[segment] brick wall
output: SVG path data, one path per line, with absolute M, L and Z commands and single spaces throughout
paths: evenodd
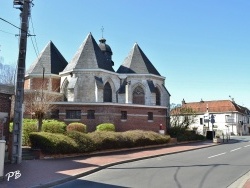
M 26 79 L 24 85 L 24 89 L 38 90 L 42 88 L 42 85 L 44 85 L 44 88 L 42 89 L 53 91 L 59 92 L 60 90 L 60 77 L 45 77 L 44 79 L 41 77 L 34 77 L 32 78 Z
M 140 107 L 124 105 L 107 105 L 103 104 L 97 105 L 76 105 L 72 106 L 65 104 L 61 104 L 63 105 L 58 105 L 59 113 L 59 119 L 68 123 L 77 121 L 86 124 L 88 128 L 88 131 L 94 131 L 99 124 L 107 122 L 114 123 L 117 131 L 123 131 L 139 129 L 144 130 L 149 130 L 157 132 L 159 131 L 160 124 L 162 124 L 163 129 L 166 130 L 167 117 L 166 116 L 166 108 L 157 108 L 151 107 L 153 108 L 144 107 L 140 106 Z M 66 119 L 66 110 L 81 110 L 81 119 Z M 95 119 L 87 119 L 87 110 L 95 110 Z M 121 111 L 127 111 L 127 119 L 122 121 L 121 117 Z M 153 120 L 148 120 L 148 112 L 153 112 Z

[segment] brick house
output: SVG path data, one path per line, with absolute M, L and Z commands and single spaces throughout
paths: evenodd
M 52 114 L 59 119 L 68 123 L 73 122 L 81 122 L 87 125 L 89 131 L 94 131 L 98 124 L 106 122 L 114 123 L 118 132 L 134 129 L 152 130 L 158 132 L 161 124 L 165 131 L 169 123 L 169 113 L 170 95 L 165 86 L 165 77 L 162 77 L 141 49 L 138 44 L 134 45 L 129 54 L 116 72 L 113 68 L 114 64 L 112 60 L 112 51 L 104 38 L 100 39 L 98 45 L 90 32 L 72 59 L 68 64 L 61 54 L 51 41 L 41 53 L 39 57 L 32 65 L 27 72 L 25 82 L 25 90 L 34 90 L 37 86 L 41 85 L 41 81 L 46 82 L 46 89 L 52 92 L 57 92 L 63 95 L 64 101 L 56 102 L 57 110 Z
M 5 140 L 8 145 L 9 139 L 9 127 L 11 108 L 11 100 L 14 94 L 14 86 L 12 85 L 0 84 L 0 121 L 0 140 Z
M 249 135 L 250 131 L 250 112 L 247 108 L 237 104 L 235 101 L 227 100 L 223 100 L 205 101 L 201 100 L 200 102 L 194 102 L 186 103 L 184 99 L 183 99 L 181 108 L 182 107 L 192 108 L 195 112 L 196 116 L 195 121 L 189 128 L 198 128 L 198 133 L 202 134 L 208 130 L 212 130 L 211 116 L 214 115 L 214 121 L 213 125 L 216 130 L 221 130 L 225 132 L 228 132 L 233 135 Z

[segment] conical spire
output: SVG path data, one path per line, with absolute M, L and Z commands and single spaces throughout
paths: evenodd
M 71 61 L 68 65 L 64 70 L 64 72 L 66 71 L 70 71 L 74 69 L 103 69 L 114 72 L 114 71 L 110 63 L 109 63 L 99 47 L 96 42 L 91 33 L 90 32 L 76 53 Z
M 27 71 L 26 74 L 42 74 L 43 72 L 43 68 L 45 68 L 45 74 L 58 74 L 66 67 L 68 63 L 53 43 L 54 42 L 50 41 L 49 42 L 39 55 L 39 56 L 33 63 Z
M 159 73 L 150 61 L 146 56 L 137 43 L 135 43 L 132 49 L 129 54 L 124 61 L 117 71 L 117 73 L 128 73 L 145 74 L 152 74 L 156 75 L 161 76 Z

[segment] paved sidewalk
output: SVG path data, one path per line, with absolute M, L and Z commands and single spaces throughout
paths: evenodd
M 0 183 L 0 188 L 14 188 L 37 187 L 48 187 L 62 183 L 85 175 L 95 172 L 99 170 L 116 164 L 159 156 L 179 152 L 198 149 L 218 145 L 206 140 L 205 142 L 197 142 L 182 144 L 160 147 L 150 148 L 146 148 L 134 150 L 130 150 L 107 152 L 77 157 L 58 159 L 29 160 L 25 160 L 20 164 L 5 164 L 4 174 L 11 173 L 9 174 L 13 176 L 8 179 L 6 175 L 4 181 Z M 21 173 L 13 174 L 17 171 Z M 18 174 L 22 175 L 18 178 Z

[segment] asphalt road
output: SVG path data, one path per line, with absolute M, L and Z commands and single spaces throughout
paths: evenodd
M 117 165 L 67 183 L 55 187 L 64 188 L 72 187 L 76 188 L 80 187 L 101 188 L 125 187 L 158 188 L 162 187 L 167 188 L 226 188 L 243 175 L 250 171 L 250 163 L 249 159 L 250 149 L 250 137 L 232 137 L 235 141 L 234 143 L 218 145 L 218 146 L 180 153 L 133 162 Z

